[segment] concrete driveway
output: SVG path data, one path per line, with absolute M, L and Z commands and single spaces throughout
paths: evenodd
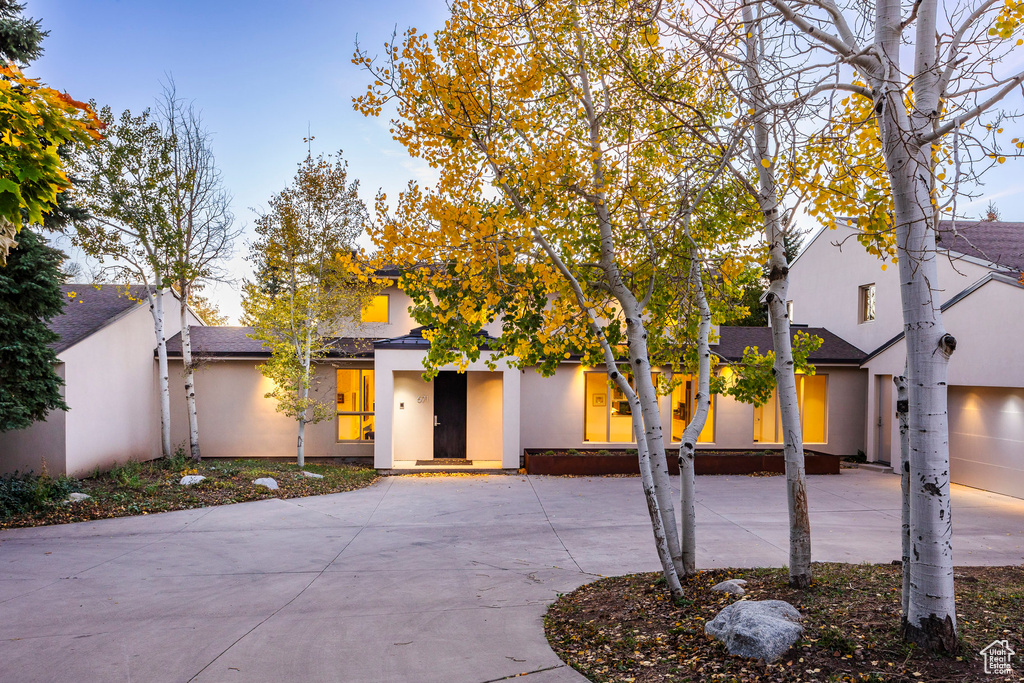
M 142 517 L 0 532 L 0 681 L 434 681 L 481 683 L 528 673 L 530 683 L 584 680 L 557 658 L 544 641 L 541 615 L 556 596 L 600 576 L 658 569 L 638 478 L 568 478 L 492 476 L 436 478 L 394 477 L 360 491 L 306 499 L 273 500 Z M 698 477 L 699 564 L 705 567 L 785 564 L 787 531 L 784 478 Z M 899 557 L 898 477 L 887 474 L 848 469 L 840 476 L 809 478 L 815 560 L 887 562 Z M 954 516 L 958 564 L 1018 564 L 1024 561 L 1024 501 L 954 486 Z

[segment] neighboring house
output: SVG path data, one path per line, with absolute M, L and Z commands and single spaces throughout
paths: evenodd
M 609 387 L 603 367 L 585 368 L 577 359 L 564 362 L 550 378 L 500 362 L 493 372 L 486 367 L 489 349 L 463 373 L 445 367 L 431 383 L 422 379 L 428 344 L 408 314 L 409 298 L 393 285 L 368 310 L 364 337 L 340 340 L 336 351 L 316 364 L 317 385 L 314 394 L 336 405 L 335 419 L 307 426 L 305 444 L 307 457 L 373 457 L 375 467 L 385 470 L 431 468 L 436 460 L 468 461 L 466 467 L 485 469 L 517 469 L 524 449 L 629 448 L 632 443 L 631 419 L 625 398 Z M 247 338 L 250 328 L 198 328 L 192 329 L 193 349 L 199 361 L 195 380 L 202 453 L 207 456 L 294 457 L 297 423 L 276 411 L 274 402 L 263 397 L 271 387 L 256 368 L 269 355 L 259 342 Z M 863 447 L 865 386 L 862 351 L 823 328 L 806 329 L 824 340 L 823 346 L 811 356 L 818 373 L 798 380 L 807 447 L 825 453 L 852 455 Z M 700 442 L 700 447 L 733 450 L 779 448 L 781 441 L 776 401 L 758 408 L 718 396 Z M 673 393 L 660 399 L 664 424 L 671 427 L 670 446 L 677 445 L 695 403 L 693 378 L 686 378 Z M 771 349 L 770 329 L 723 327 L 714 350 L 723 360 L 738 361 L 747 346 Z M 188 437 L 184 402 L 173 397 L 172 434 L 176 443 Z M 168 341 L 173 377 L 180 377 L 180 336 Z
M 51 475 L 63 474 L 81 476 L 129 459 L 151 459 L 160 455 L 160 421 L 156 365 L 154 361 L 154 325 L 143 288 L 112 285 L 95 286 L 84 284 L 61 287 L 68 297 L 64 313 L 51 321 L 51 328 L 61 337 L 55 346 L 59 362 L 56 371 L 64 380 L 63 394 L 70 411 L 52 411 L 45 420 L 22 430 L 0 433 L 0 472 L 29 471 L 42 472 L 43 464 Z M 168 292 L 164 305 L 167 314 L 165 324 L 168 335 L 178 334 L 180 328 L 177 302 Z
M 955 233 L 951 223 L 939 224 L 937 300 L 942 302 L 943 324 L 958 342 L 949 364 L 948 397 L 951 481 L 1024 498 L 1024 354 L 1015 349 L 1024 337 L 1024 286 L 1019 282 L 1024 265 L 1024 223 L 957 221 Z M 793 319 L 823 326 L 868 353 L 861 366 L 866 370 L 863 446 L 869 461 L 891 463 L 899 461 L 899 435 L 895 417 L 895 390 L 892 378 L 904 373 L 906 353 L 904 340 L 899 268 L 894 263 L 885 267 L 857 242 L 853 228 L 844 226 L 817 234 L 791 266 L 789 293 L 794 303 Z

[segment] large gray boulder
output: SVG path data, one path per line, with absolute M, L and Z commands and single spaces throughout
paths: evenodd
M 324 477 L 323 475 L 303 470 L 301 472 L 301 476 L 308 478 L 323 479 Z
M 186 475 L 181 478 L 179 484 L 183 486 L 191 486 L 199 483 L 205 480 L 207 477 L 200 475 Z
M 275 479 L 269 477 L 259 478 L 253 481 L 253 485 L 262 486 L 272 490 L 276 490 L 279 488 L 278 484 Z
M 761 601 L 750 601 L 742 600 L 729 605 L 705 625 L 705 632 L 725 643 L 730 654 L 772 662 L 782 656 L 802 635 L 801 614 L 787 602 L 777 600 Z
M 74 492 L 69 494 L 66 502 L 75 503 L 80 502 L 91 499 L 91 496 L 84 493 Z

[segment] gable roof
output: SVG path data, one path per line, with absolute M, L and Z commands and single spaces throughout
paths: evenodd
M 757 346 L 761 354 L 773 349 L 772 331 L 770 327 L 721 326 L 719 343 L 711 347 L 712 352 L 728 361 L 740 361 L 745 348 Z M 859 365 L 867 356 L 867 354 L 824 328 L 792 325 L 790 333 L 794 334 L 799 331 L 821 338 L 823 342 L 820 348 L 810 354 L 809 360 L 814 363 L 851 364 Z
M 936 237 L 937 251 L 942 254 L 950 252 L 982 261 L 985 265 L 1000 268 L 1018 273 L 1024 272 L 1024 222 L 980 221 L 965 221 L 957 220 L 955 224 L 950 221 L 939 221 Z M 816 240 L 829 231 L 823 227 L 814 234 L 790 265 L 791 268 Z M 837 218 L 840 225 L 845 224 L 849 225 L 853 220 L 848 218 Z
M 990 282 L 994 281 L 1004 283 L 1024 290 L 1024 284 L 1018 279 L 1003 273 L 989 272 L 977 281 L 955 295 L 940 306 L 940 312 L 944 312 L 948 309 L 966 298 Z M 901 331 L 868 354 L 864 360 L 866 361 L 876 357 L 903 339 L 905 335 L 905 331 Z
M 940 221 L 936 236 L 937 246 L 940 251 L 944 249 L 989 262 L 1016 272 L 1024 271 L 1024 222 L 966 221 L 957 221 L 955 225 L 949 221 Z
M 146 291 L 144 286 L 67 284 L 60 287 L 67 299 L 64 312 L 52 319 L 49 328 L 61 337 L 53 346 L 58 353 L 67 349 L 133 310 L 137 306 L 146 304 Z
M 214 357 L 240 357 L 269 358 L 271 350 L 260 341 L 250 338 L 253 328 L 245 326 L 189 326 L 192 353 L 197 356 Z M 328 357 L 372 357 L 373 339 L 340 338 L 334 341 L 332 351 L 328 353 Z M 182 341 L 180 332 L 166 341 L 168 357 L 180 358 L 182 354 Z

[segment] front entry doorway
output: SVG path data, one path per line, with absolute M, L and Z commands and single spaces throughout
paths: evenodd
M 433 459 L 465 459 L 467 454 L 467 374 L 450 371 L 441 371 L 434 379 L 434 402 L 435 406 L 433 444 Z

